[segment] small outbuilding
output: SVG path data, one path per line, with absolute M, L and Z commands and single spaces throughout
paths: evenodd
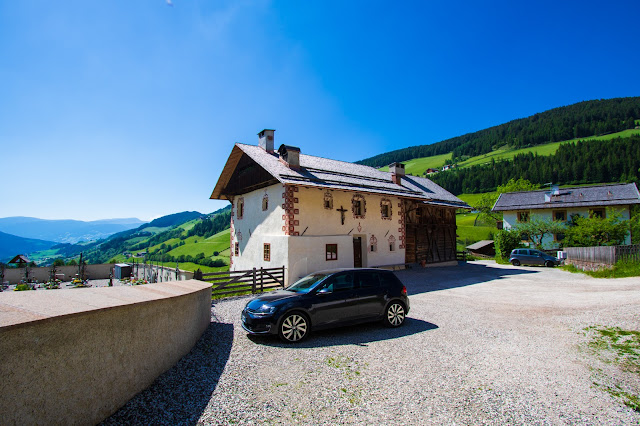
M 477 242 L 466 247 L 470 254 L 474 255 L 487 256 L 495 256 L 495 248 L 493 240 L 483 240 L 478 242 Z
M 127 278 L 131 276 L 131 265 L 123 263 L 119 263 L 121 264 L 115 264 L 114 268 L 114 272 L 115 278 L 120 279 Z

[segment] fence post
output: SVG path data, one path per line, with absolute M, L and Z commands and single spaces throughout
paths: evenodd
M 252 294 L 256 294 L 257 290 L 256 289 L 256 269 L 254 266 L 253 271 L 253 273 L 252 278 L 253 276 L 252 289 Z
M 264 274 L 263 267 L 261 267 L 260 270 L 260 285 L 261 287 L 260 292 L 263 293 L 264 289 L 264 280 L 263 276 Z

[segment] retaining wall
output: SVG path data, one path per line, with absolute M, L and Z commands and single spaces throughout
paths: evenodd
M 112 414 L 136 394 L 144 389 L 188 352 L 210 324 L 211 300 L 211 287 L 209 283 L 191 280 L 136 286 L 90 288 L 70 291 L 14 292 L 0 293 L 0 424 L 96 424 Z
M 133 268 L 134 274 L 139 278 L 150 278 L 153 270 L 156 274 L 156 276 L 161 275 L 162 281 L 175 281 L 176 277 L 175 268 L 163 267 L 159 267 L 147 265 L 143 269 L 143 265 L 139 264 Z M 85 273 L 88 279 L 108 279 L 110 274 L 113 270 L 114 264 L 87 264 L 85 267 Z M 29 267 L 29 278 L 42 283 L 50 280 L 51 267 Z M 6 268 L 5 273 L 4 282 L 11 284 L 18 284 L 25 278 L 25 268 Z M 78 272 L 78 266 L 58 266 L 55 273 L 64 275 L 64 281 L 71 281 Z M 179 270 L 178 276 L 178 280 L 188 280 L 193 278 L 193 272 L 189 271 Z

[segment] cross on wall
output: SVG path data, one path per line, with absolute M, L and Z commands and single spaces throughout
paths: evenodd
M 336 210 L 340 212 L 341 216 L 341 224 L 344 225 L 345 219 L 345 212 L 347 212 L 347 210 L 343 208 L 343 206 L 340 207 L 342 208 Z

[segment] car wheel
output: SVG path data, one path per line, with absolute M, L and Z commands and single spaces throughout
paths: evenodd
M 511 262 L 513 266 L 520 266 L 521 262 L 519 260 L 515 259 L 513 259 L 512 262 Z
M 554 267 L 554 262 L 550 260 L 548 260 L 547 262 L 546 260 L 545 266 L 550 267 Z
M 404 307 L 401 303 L 397 302 L 392 302 L 387 308 L 385 312 L 385 316 L 384 320 L 386 325 L 392 327 L 398 327 L 402 325 L 405 321 L 406 316 L 406 312 Z
M 307 319 L 303 314 L 295 312 L 286 315 L 280 324 L 279 335 L 282 340 L 289 343 L 295 343 L 304 339 L 308 333 L 309 329 L 309 323 Z

